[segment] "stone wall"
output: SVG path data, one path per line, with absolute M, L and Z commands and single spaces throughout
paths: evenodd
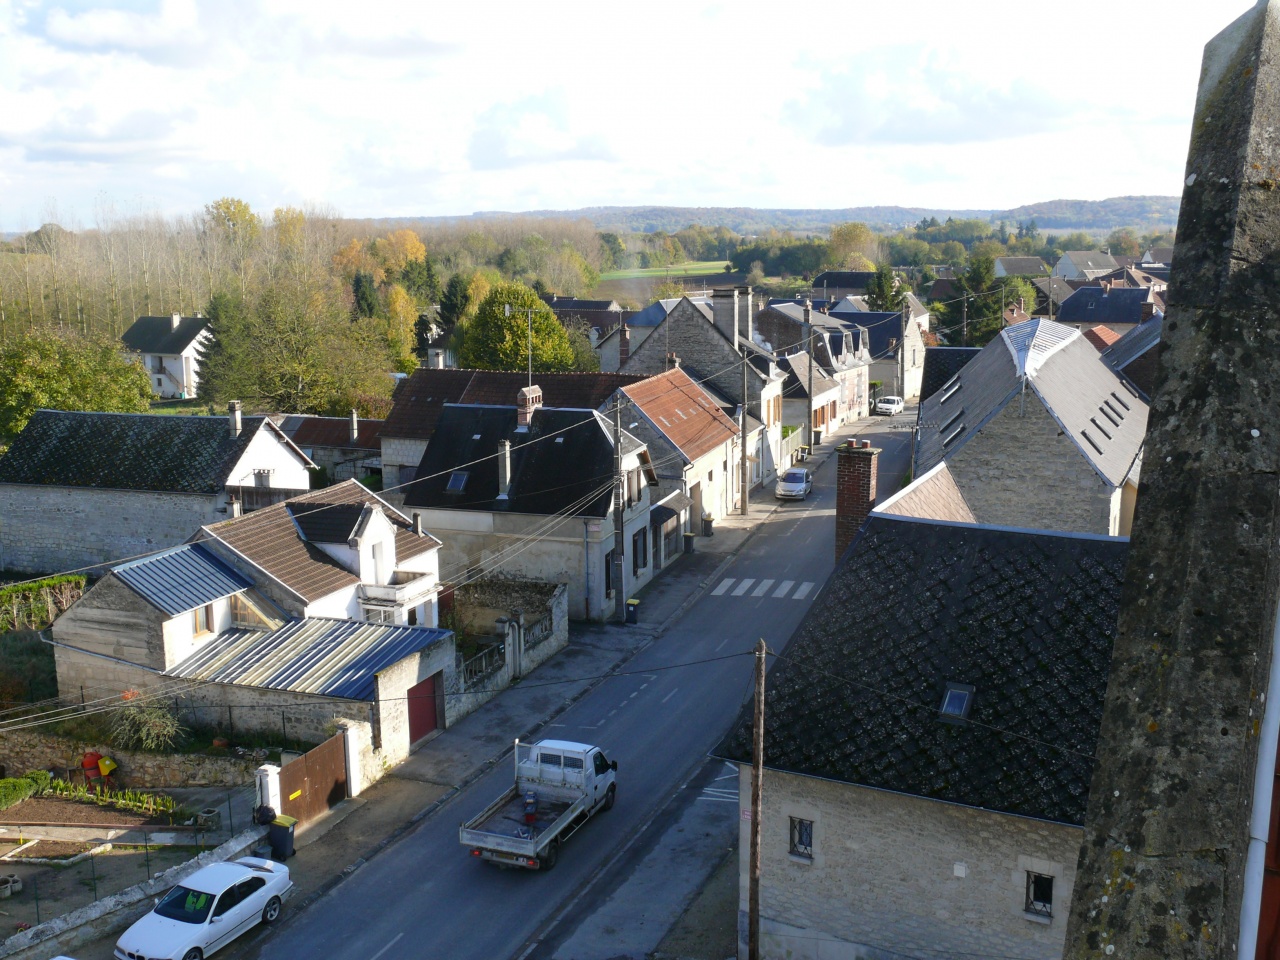
M 183 787 L 236 786 L 252 782 L 256 763 L 235 758 L 187 754 L 168 755 L 122 750 L 100 742 L 88 742 L 27 730 L 0 732 L 0 762 L 9 777 L 33 770 L 79 768 L 83 754 L 90 750 L 112 757 L 120 766 L 113 776 L 119 786 L 162 789 Z
M 428 445 L 428 441 L 416 439 L 391 437 L 382 437 L 381 442 L 381 454 L 384 488 L 392 487 L 411 481 L 415 474 Z M 402 499 L 404 490 L 395 491 Z
M 1062 955 L 1071 892 L 1082 833 L 1080 828 L 988 812 L 967 807 L 767 770 L 764 785 L 761 904 L 762 956 L 843 960 L 913 956 L 997 956 L 1055 960 Z M 1052 919 L 1024 912 L 1027 871 L 1054 876 Z M 745 956 L 747 890 L 750 820 L 740 819 L 740 956 Z M 789 853 L 791 817 L 813 822 L 813 858 L 809 861 Z M 740 768 L 740 803 L 748 814 L 751 792 L 749 766 Z
M 227 518 L 216 511 L 222 504 L 219 496 L 4 484 L 0 484 L 0 570 L 33 573 L 76 569 L 132 557 L 181 544 L 205 524 Z

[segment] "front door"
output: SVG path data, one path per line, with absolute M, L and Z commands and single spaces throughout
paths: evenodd
M 437 673 L 408 689 L 409 736 L 411 745 L 417 742 L 438 729 L 437 677 L 442 680 L 442 675 Z M 439 683 L 439 692 L 443 693 L 443 684 Z

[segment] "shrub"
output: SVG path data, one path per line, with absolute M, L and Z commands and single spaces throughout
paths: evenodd
M 30 771 L 21 777 L 0 779 L 0 810 L 7 809 L 48 787 L 51 777 L 47 771 Z
M 115 711 L 112 723 L 112 743 L 119 748 L 139 748 L 152 751 L 170 751 L 187 733 L 171 705 L 155 701 L 134 704 L 127 702 L 140 696 L 134 691 L 127 691 L 124 696 L 126 704 Z

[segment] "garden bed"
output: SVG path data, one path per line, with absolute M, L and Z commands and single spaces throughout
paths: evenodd
M 23 846 L 6 855 L 8 860 L 38 859 L 49 860 L 68 860 L 95 849 L 95 844 L 82 841 L 41 840 Z
M 171 821 L 169 815 L 151 816 L 146 814 L 117 809 L 107 805 L 52 797 L 35 797 L 24 800 L 0 813 L 0 825 L 20 826 L 45 825 L 121 827 L 139 827 L 143 826 L 170 827 Z

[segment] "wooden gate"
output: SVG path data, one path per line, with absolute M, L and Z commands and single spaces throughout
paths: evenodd
M 338 734 L 282 768 L 280 774 L 282 813 L 295 818 L 301 823 L 309 822 L 348 797 L 344 735 Z
M 439 728 L 442 700 L 437 696 L 437 692 L 443 693 L 443 674 L 438 672 L 407 690 L 410 744 L 416 743 Z

